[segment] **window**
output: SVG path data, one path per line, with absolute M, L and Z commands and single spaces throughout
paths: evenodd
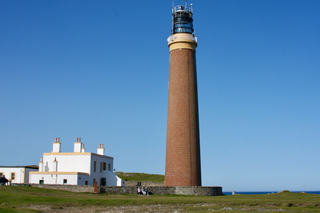
M 15 172 L 11 173 L 11 180 L 15 180 L 15 173 L 13 173 Z
M 1 177 L 3 177 L 3 173 L 1 171 L 0 176 Z
M 108 164 L 108 170 L 111 171 L 111 164 Z
M 100 163 L 100 173 L 102 173 L 102 165 L 103 165 L 101 161 Z
M 39 184 L 44 184 L 44 180 L 39 180 Z
M 94 172 L 96 172 L 96 161 L 94 161 L 94 166 L 93 164 L 94 169 L 93 167 Z
M 63 179 L 63 184 L 67 184 L 67 179 Z
M 106 164 L 107 163 L 103 162 L 103 170 L 106 170 Z

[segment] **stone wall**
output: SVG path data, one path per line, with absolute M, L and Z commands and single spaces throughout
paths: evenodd
M 177 186 L 173 188 L 175 188 L 175 193 L 173 194 L 186 195 L 190 195 L 207 196 L 215 196 L 224 195 L 222 192 L 222 187 L 207 187 L 197 186 L 185 187 L 181 186 Z
M 174 195 L 172 194 L 181 195 L 187 195 L 208 196 L 216 196 L 223 195 L 222 191 L 222 187 L 211 187 L 191 186 L 192 187 L 186 186 L 175 186 L 171 187 L 159 186 L 148 186 L 148 190 L 150 194 L 159 195 Z M 127 186 L 123 187 L 109 186 L 101 186 L 101 190 L 100 188 L 101 193 L 114 194 L 137 194 L 137 191 L 138 187 L 136 186 Z M 142 189 L 145 187 L 141 187 Z
M 34 187 L 50 189 L 62 190 L 74 192 L 85 192 L 94 193 L 94 189 L 93 186 L 83 185 L 65 185 L 47 184 L 31 184 L 32 187 Z M 98 188 L 99 190 L 99 187 Z
M 223 195 L 222 191 L 222 187 L 212 187 L 190 186 L 192 187 L 186 186 L 175 186 L 171 187 L 161 186 L 148 186 L 148 190 L 150 194 L 159 195 L 186 195 L 209 196 L 216 196 Z M 32 187 L 44 188 L 51 189 L 62 190 L 74 192 L 85 192 L 94 193 L 94 186 L 78 185 L 61 185 L 39 184 L 31 184 Z M 138 186 L 99 186 L 98 189 L 98 193 L 117 194 L 137 194 Z M 142 189 L 146 186 L 143 186 Z
M 126 181 L 126 186 L 138 186 L 140 182 L 140 186 L 164 186 L 164 182 L 160 182 L 148 181 Z

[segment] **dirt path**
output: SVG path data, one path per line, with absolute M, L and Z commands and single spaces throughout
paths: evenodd
M 266 211 L 271 212 L 282 212 L 288 210 L 280 209 L 267 209 L 259 207 L 236 207 L 238 208 L 225 207 L 217 209 L 215 208 L 216 204 L 180 204 L 176 205 L 164 204 L 160 204 L 156 205 L 142 205 L 137 206 L 133 205 L 117 206 L 112 206 L 98 207 L 94 206 L 90 207 L 60 207 L 52 209 L 49 206 L 37 205 L 30 206 L 30 209 L 34 209 L 39 210 L 44 213 L 123 213 L 146 212 L 155 213 L 153 212 L 162 213 L 162 212 L 173 213 L 186 212 L 185 207 L 195 207 L 194 211 L 198 211 L 195 209 L 199 209 L 199 211 L 209 211 L 209 212 L 218 210 L 225 211 L 230 212 L 228 211 L 239 212 L 243 211 L 262 212 Z

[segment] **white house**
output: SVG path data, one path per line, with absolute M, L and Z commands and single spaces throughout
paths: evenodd
M 7 179 L 12 183 L 10 184 L 28 184 L 29 182 L 29 173 L 33 171 L 38 171 L 38 166 L 0 166 L 0 177 L 4 177 Z
M 97 150 L 97 154 L 89 152 L 85 152 L 84 144 L 81 142 L 81 138 L 77 138 L 77 142 L 74 143 L 74 152 L 66 153 L 61 152 L 61 147 L 60 138 L 56 138 L 53 144 L 53 149 L 51 153 L 43 153 L 43 156 L 40 161 L 39 166 L 39 171 L 35 172 L 30 172 L 30 183 L 39 184 L 59 184 L 82 185 L 94 185 L 94 181 L 97 181 L 98 185 L 105 186 L 124 186 L 125 182 L 113 173 L 113 157 L 106 156 L 103 144 L 99 144 L 99 148 Z

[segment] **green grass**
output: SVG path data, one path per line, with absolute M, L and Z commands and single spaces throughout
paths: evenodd
M 163 182 L 165 177 L 164 175 L 155 174 L 137 173 L 129 173 L 119 172 L 115 172 L 122 180 L 133 181 L 150 181 L 159 182 Z
M 205 212 L 214 210 L 218 212 L 225 212 L 224 208 L 231 208 L 237 212 L 248 212 L 257 211 L 260 209 L 285 209 L 291 212 L 320 212 L 320 195 L 301 193 L 293 193 L 289 192 L 273 194 L 259 195 L 244 195 L 222 196 L 185 196 L 177 195 L 163 196 L 157 195 L 149 196 L 127 195 L 112 195 L 102 194 L 96 195 L 89 193 L 77 193 L 24 186 L 0 186 L 0 212 L 40 212 L 40 211 L 28 209 L 31 205 L 43 205 L 48 206 L 52 209 L 58 209 L 62 207 L 93 207 L 122 206 L 131 205 L 138 206 L 155 205 L 159 204 L 176 205 L 184 211 L 193 212 Z

